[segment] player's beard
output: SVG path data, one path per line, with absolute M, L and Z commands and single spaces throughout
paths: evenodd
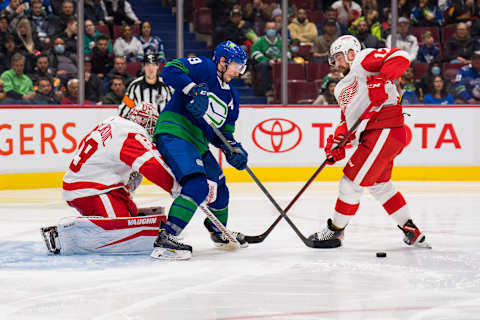
M 350 66 L 347 62 L 346 66 L 344 66 L 340 67 L 340 70 L 345 77 L 350 71 Z

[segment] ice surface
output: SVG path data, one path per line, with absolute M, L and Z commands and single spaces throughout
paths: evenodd
M 184 233 L 184 241 L 195 248 L 191 261 L 177 262 L 156 261 L 145 255 L 127 256 L 47 256 L 38 228 L 54 224 L 61 217 L 76 214 L 62 201 L 59 189 L 0 191 L 0 301 L 0 319 L 295 319 L 480 319 L 480 183 L 444 183 L 404 182 L 395 184 L 402 191 L 412 211 L 415 223 L 426 233 L 433 250 L 410 248 L 402 243 L 403 234 L 370 195 L 364 194 L 359 211 L 346 229 L 344 247 L 336 249 L 312 249 L 305 246 L 283 220 L 264 242 L 234 251 L 215 249 L 202 225 L 203 214 L 198 211 Z M 262 233 L 279 215 L 255 184 L 230 184 L 231 200 L 229 228 L 250 235 Z M 334 208 L 337 183 L 314 183 L 295 205 L 289 214 L 293 221 L 306 236 L 322 228 Z M 299 183 L 272 183 L 265 186 L 284 208 L 303 184 Z M 170 200 L 154 186 L 141 186 L 137 194 L 137 203 L 169 205 Z M 375 258 L 376 251 L 387 251 L 387 258 Z

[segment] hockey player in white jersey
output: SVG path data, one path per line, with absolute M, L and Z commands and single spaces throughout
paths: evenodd
M 332 164 L 345 158 L 345 146 L 337 147 L 360 116 L 363 120 L 348 141 L 357 146 L 343 171 L 345 175 L 340 179 L 338 196 L 332 220 L 328 219 L 326 229 L 311 235 L 310 239 L 324 241 L 324 247 L 341 247 L 345 228 L 358 209 L 364 186 L 381 203 L 386 211 L 393 219 L 404 234 L 404 242 L 408 245 L 429 248 L 425 236 L 413 222 L 406 202 L 401 193 L 397 191 L 390 180 L 392 172 L 394 158 L 399 155 L 407 143 L 402 108 L 399 103 L 400 97 L 393 81 L 403 74 L 410 64 L 408 53 L 402 50 L 393 48 L 371 49 L 361 50 L 361 46 L 357 39 L 349 34 L 334 40 L 330 48 L 330 63 L 343 72 L 345 76 L 337 85 L 334 93 L 341 109 L 341 121 L 334 133 L 328 137 L 325 149 L 328 163 Z
M 63 218 L 58 226 L 42 228 L 42 234 L 49 251 L 55 253 L 137 253 L 150 251 L 161 221 L 165 222 L 166 218 L 153 208 L 138 209 L 132 199 L 132 193 L 142 180 L 130 178 L 133 172 L 138 172 L 169 193 L 174 193 L 179 187 L 163 160 L 151 141 L 153 132 L 159 113 L 151 104 L 145 103 L 136 105 L 126 119 L 119 116 L 110 117 L 97 126 L 81 140 L 77 151 L 63 179 L 63 199 L 84 217 Z

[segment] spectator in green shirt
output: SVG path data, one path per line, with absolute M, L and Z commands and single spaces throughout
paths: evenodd
M 91 53 L 95 45 L 97 38 L 101 35 L 105 35 L 96 30 L 94 23 L 90 20 L 85 20 L 84 26 L 85 24 L 84 46 L 84 51 L 85 55 Z M 108 52 L 112 54 L 112 45 L 110 40 L 108 40 Z
M 11 59 L 11 69 L 6 71 L 1 74 L 0 78 L 4 83 L 4 90 L 6 94 L 6 98 L 3 100 L 3 104 L 30 104 L 35 96 L 35 92 L 33 91 L 33 87 L 32 80 L 28 76 L 24 74 L 25 56 L 19 53 L 15 53 Z
M 257 39 L 251 48 L 252 53 L 251 57 L 254 61 L 254 67 L 256 72 L 261 75 L 261 80 L 258 86 L 256 94 L 259 95 L 273 96 L 272 85 L 272 66 L 276 63 L 280 63 L 282 55 L 282 39 L 277 35 L 276 22 L 270 21 L 265 24 L 265 35 Z

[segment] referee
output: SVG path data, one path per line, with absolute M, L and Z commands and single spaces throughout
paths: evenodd
M 139 104 L 150 104 L 158 109 L 159 114 L 171 98 L 173 89 L 166 85 L 158 74 L 159 70 L 158 59 L 157 54 L 148 54 L 143 57 L 143 67 L 144 75 L 131 82 L 121 103 L 119 106 L 119 115 L 125 117 L 128 115 L 133 107 Z

